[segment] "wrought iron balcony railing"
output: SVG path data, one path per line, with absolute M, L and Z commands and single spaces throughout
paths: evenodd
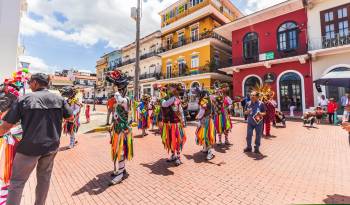
M 324 36 L 320 38 L 309 39 L 309 45 L 308 43 L 309 49 L 310 51 L 315 50 L 330 48 L 343 46 L 346 45 L 350 45 L 350 33 L 346 35 L 335 34 L 335 35 L 331 37 L 329 36 Z
M 171 43 L 163 46 L 162 49 L 163 53 L 164 52 L 174 49 L 190 44 L 204 39 L 213 38 L 218 40 L 230 46 L 232 45 L 230 41 L 215 33 L 211 31 L 207 31 L 202 33 L 197 36 L 193 36 L 190 38 L 184 38 L 180 39 L 176 42 Z

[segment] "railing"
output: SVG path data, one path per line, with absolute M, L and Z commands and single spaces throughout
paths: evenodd
M 324 36 L 320 38 L 309 39 L 309 50 L 316 50 L 328 48 L 337 47 L 346 45 L 350 45 L 350 34 L 346 35 L 341 35 L 337 34 L 333 37 L 335 38 L 331 38 Z
M 161 73 L 159 72 L 155 72 L 153 73 L 144 73 L 139 76 L 140 81 L 141 80 L 145 79 L 154 78 L 158 80 L 160 79 Z
M 218 66 L 210 63 L 208 65 L 202 66 L 195 68 L 182 68 L 179 72 L 177 69 L 177 72 L 172 72 L 171 74 L 163 73 L 162 73 L 160 78 L 163 79 L 168 79 L 172 78 L 188 76 L 192 75 L 196 75 L 206 73 L 215 73 L 226 74 L 226 73 L 219 70 L 219 69 L 232 66 L 232 64 L 228 63 L 219 62 Z
M 232 45 L 230 41 L 215 33 L 211 31 L 207 31 L 207 32 L 202 33 L 197 36 L 193 36 L 190 38 L 184 38 L 178 41 L 179 42 L 174 42 L 171 44 L 166 45 L 162 47 L 162 51 L 164 52 L 177 48 L 193 43 L 204 39 L 213 38 L 218 40 L 230 46 Z
M 295 56 L 307 54 L 307 53 L 306 49 L 299 48 L 297 49 L 292 49 L 283 51 L 277 50 L 267 51 L 264 53 L 259 53 L 259 54 L 255 56 L 251 56 L 248 58 L 242 57 L 244 56 L 238 57 L 234 57 L 232 60 L 233 65 L 235 66 L 239 65 L 248 64 L 273 60 L 286 58 Z M 263 56 L 265 53 L 265 58 L 262 58 Z
M 155 56 L 156 56 L 161 53 L 161 49 L 157 49 L 159 50 L 152 51 L 148 53 L 144 54 L 143 53 L 140 57 L 141 60 Z
M 221 13 L 231 20 L 231 21 L 234 20 L 234 17 L 224 11 L 224 6 L 215 4 L 212 0 L 204 0 L 204 1 L 192 7 L 190 2 L 187 5 L 187 10 L 185 10 L 181 13 L 180 13 L 169 19 L 164 21 L 162 19 L 161 27 L 164 27 L 171 24 L 172 23 L 193 13 L 198 10 L 203 8 L 209 5 L 211 5 Z M 176 8 L 172 8 L 173 10 Z

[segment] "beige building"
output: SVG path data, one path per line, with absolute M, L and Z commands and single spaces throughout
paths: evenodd
M 144 37 L 140 41 L 140 93 L 141 95 L 146 93 L 152 95 L 153 95 L 153 83 L 159 78 L 161 69 L 161 58 L 158 54 L 160 53 L 161 43 L 161 34 L 159 30 L 153 33 Z M 130 78 L 134 78 L 135 68 L 136 55 L 135 42 L 134 42 L 122 48 L 121 47 L 122 55 L 122 62 L 120 66 L 117 66 L 117 69 L 121 70 L 123 73 L 127 73 Z M 128 87 L 129 95 L 133 95 L 133 91 L 134 89 L 132 80 Z
M 349 30 L 350 16 L 350 4 L 349 0 L 308 0 L 308 26 L 309 48 L 309 52 L 312 58 L 312 67 L 313 79 L 314 81 L 331 72 L 350 71 L 350 34 Z M 323 92 L 318 92 L 314 85 L 314 101 L 317 106 L 320 95 L 324 94 L 328 98 L 335 98 L 340 103 L 340 99 L 350 88 L 340 87 L 341 88 L 326 86 L 321 86 Z

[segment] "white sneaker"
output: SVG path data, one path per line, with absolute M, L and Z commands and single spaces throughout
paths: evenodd
M 170 158 L 166 160 L 168 161 L 166 162 L 172 162 L 177 160 L 177 156 L 176 158 L 175 154 L 172 154 Z
M 215 155 L 213 154 L 211 149 L 209 149 L 208 152 L 206 159 L 209 160 L 213 159 Z
M 175 162 L 175 165 L 178 166 L 182 164 L 182 163 L 179 157 L 178 157 Z

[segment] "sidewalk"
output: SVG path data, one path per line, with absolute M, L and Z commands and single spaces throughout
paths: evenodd
M 159 135 L 155 136 L 151 134 L 144 138 L 138 136 L 141 132 L 136 129 L 132 130 L 135 137 L 135 156 L 133 160 L 127 163 L 127 169 L 130 176 L 122 183 L 112 187 L 107 186 L 112 168 L 110 153 L 109 137 L 107 133 L 81 134 L 78 146 L 72 150 L 63 149 L 68 143 L 68 137 L 62 137 L 62 147 L 56 159 L 47 205 L 67 204 L 71 205 L 76 204 L 92 205 L 99 204 L 202 204 L 264 204 L 268 205 L 326 203 L 350 203 L 350 149 L 346 133 L 338 127 L 333 127 L 321 125 L 317 128 L 309 129 L 302 126 L 300 122 L 289 122 L 286 129 L 280 128 L 272 128 L 273 137 L 263 139 L 261 150 L 265 154 L 261 157 L 251 154 L 244 154 L 246 124 L 234 121 L 233 130 L 230 134 L 230 139 L 234 146 L 226 147 L 216 147 L 216 157 L 211 161 L 205 161 L 205 156 L 200 152 L 201 148 L 195 144 L 194 133 L 196 127 L 190 126 L 186 128 L 187 140 L 182 155 L 183 164 L 177 168 L 165 161 L 168 155 L 164 149 Z M 33 174 L 25 188 L 22 205 L 33 205 L 35 192 L 35 175 Z

